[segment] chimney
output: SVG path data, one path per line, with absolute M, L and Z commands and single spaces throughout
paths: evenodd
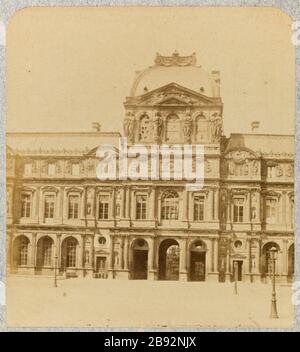
M 220 97 L 220 71 L 211 71 L 211 74 L 213 82 L 213 97 Z
M 101 130 L 101 124 L 98 122 L 92 122 L 92 129 L 96 132 L 100 132 Z
M 259 121 L 252 121 L 251 123 L 251 127 L 252 133 L 255 133 L 255 130 L 259 129 L 260 123 Z

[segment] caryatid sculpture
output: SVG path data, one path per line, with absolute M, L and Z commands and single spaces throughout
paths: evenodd
M 153 132 L 154 140 L 157 142 L 161 140 L 161 138 L 163 127 L 163 121 L 160 113 L 158 111 L 155 116 L 153 121 L 154 123 L 154 130 Z
M 125 138 L 126 136 L 129 142 L 132 142 L 133 138 L 134 127 L 133 122 L 134 124 L 133 118 L 133 114 L 130 112 L 128 112 L 125 117 L 123 126 Z
M 187 114 L 184 121 L 183 131 L 185 140 L 185 142 L 191 142 L 192 130 L 192 119 L 190 115 L 188 114 Z
M 216 143 L 220 142 L 221 137 L 222 133 L 222 120 L 220 115 L 214 114 L 211 120 L 211 141 Z

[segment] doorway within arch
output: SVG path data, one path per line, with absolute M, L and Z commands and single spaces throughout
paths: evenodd
M 205 263 L 206 261 L 206 250 L 207 250 L 206 246 L 204 242 L 200 240 L 197 240 L 192 243 L 190 253 L 190 280 L 193 281 L 205 281 L 205 277 L 206 267 Z
M 132 275 L 132 279 L 139 280 L 146 280 L 148 275 L 148 244 L 144 239 L 140 238 L 135 240 L 134 241 L 132 245 L 132 256 L 133 260 Z
M 176 240 L 172 239 L 167 239 L 162 241 L 159 248 L 159 261 L 158 265 L 159 269 L 158 278 L 161 280 L 179 280 L 179 257 L 180 251 L 179 244 Z

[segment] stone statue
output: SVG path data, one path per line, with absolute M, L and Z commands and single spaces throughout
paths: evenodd
M 127 137 L 129 141 L 132 141 L 133 137 L 133 124 L 132 113 L 128 112 L 124 120 L 124 125 L 123 125 L 125 137 Z
M 258 164 L 256 160 L 254 160 L 252 166 L 252 173 L 255 177 L 258 173 Z
M 211 141 L 217 143 L 219 142 L 222 134 L 222 120 L 220 116 L 215 114 L 211 120 Z
M 162 115 L 158 112 L 157 112 L 154 119 L 154 140 L 156 141 L 160 141 L 162 133 L 163 127 L 163 122 L 161 116 Z
M 192 119 L 190 115 L 188 113 L 184 121 L 183 132 L 185 139 L 186 142 L 190 142 L 191 141 L 192 129 Z

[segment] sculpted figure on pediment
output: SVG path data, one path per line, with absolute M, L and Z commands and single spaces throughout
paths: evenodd
M 214 114 L 210 121 L 211 125 L 211 140 L 213 143 L 217 143 L 220 141 L 222 133 L 222 120 L 220 115 Z
M 234 175 L 235 173 L 235 163 L 231 160 L 229 160 L 228 165 L 228 171 L 229 175 Z
M 61 173 L 61 162 L 59 160 L 56 162 L 55 169 L 56 174 L 57 173 Z
M 80 164 L 80 173 L 83 174 L 85 173 L 85 165 L 83 160 Z
M 276 176 L 279 177 L 283 176 L 283 171 L 282 167 L 278 165 L 277 167 L 276 165 Z
M 42 162 L 41 171 L 43 173 L 47 173 L 47 165 L 48 167 L 47 161 L 43 160 Z
M 163 121 L 160 113 L 158 111 L 155 116 L 153 121 L 154 123 L 154 140 L 156 141 L 160 141 L 161 139 L 162 134 L 163 130 Z
M 184 121 L 183 132 L 185 140 L 185 142 L 189 142 L 188 143 L 191 141 L 192 129 L 192 119 L 190 115 L 191 114 L 187 114 Z
M 286 176 L 289 177 L 293 177 L 294 171 L 294 165 L 292 164 L 287 164 L 286 171 Z
M 70 174 L 72 171 L 72 165 L 70 161 L 67 161 L 66 164 L 65 168 L 66 172 L 66 173 Z
M 126 136 L 130 142 L 133 140 L 134 128 L 134 119 L 133 121 L 134 116 L 132 112 L 127 112 L 126 117 L 125 117 L 123 126 L 125 138 Z
M 204 169 L 206 174 L 210 174 L 212 172 L 212 168 L 211 163 L 209 160 L 205 160 L 204 167 L 205 165 L 205 169 Z
M 252 168 L 251 171 L 252 169 L 252 174 L 253 176 L 257 176 L 258 172 L 258 163 L 255 159 L 252 164 Z

